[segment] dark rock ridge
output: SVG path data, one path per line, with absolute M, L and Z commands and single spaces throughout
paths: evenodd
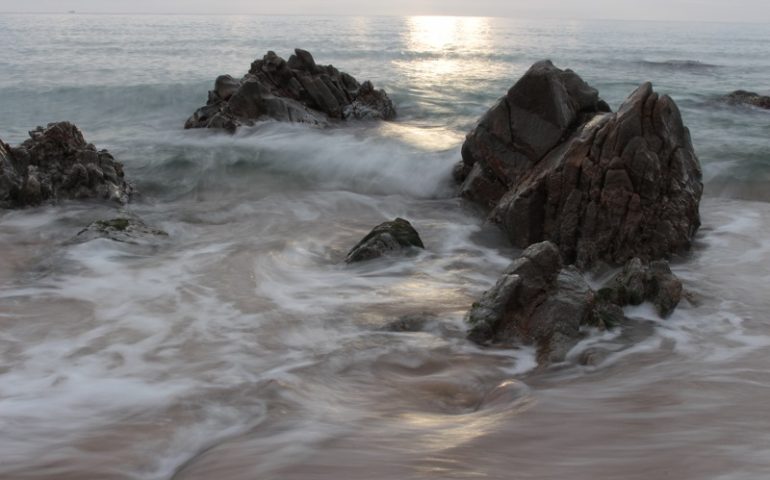
M 764 96 L 757 93 L 742 90 L 738 90 L 728 94 L 725 98 L 729 104 L 745 104 L 764 109 L 770 109 L 770 96 Z
M 587 269 L 599 261 L 620 266 L 635 256 L 645 261 L 663 258 L 688 249 L 700 223 L 698 206 L 702 192 L 701 169 L 693 149 L 688 129 L 683 124 L 679 110 L 671 98 L 654 92 L 651 84 L 645 83 L 629 96 L 617 113 L 611 113 L 596 91 L 571 70 L 559 70 L 548 60 L 534 65 L 481 119 L 467 137 L 462 149 L 462 162 L 456 167 L 455 176 L 461 184 L 461 195 L 492 210 L 490 218 L 501 225 L 514 245 L 522 248 L 547 239 L 557 244 L 565 261 Z
M 621 307 L 630 304 L 637 305 L 648 299 L 654 303 L 662 315 L 669 315 L 681 298 L 682 284 L 673 274 L 665 261 L 657 261 L 645 266 L 638 258 L 632 260 L 598 292 L 594 291 L 574 266 L 563 266 L 560 250 L 554 243 L 546 241 L 529 246 L 505 271 L 494 287 L 484 293 L 480 300 L 474 304 L 466 317 L 471 326 L 468 336 L 472 341 L 484 345 L 535 345 L 539 364 L 563 361 L 568 353 L 585 335 L 589 327 L 604 329 L 615 327 L 626 321 Z
M 407 220 L 400 218 L 391 221 L 385 222 L 377 226 L 358 243 L 348 254 L 345 259 L 345 263 L 353 263 L 372 259 L 414 248 L 425 248 L 418 233 Z
M 107 150 L 97 150 L 93 145 L 86 142 L 81 131 L 70 122 L 58 122 L 29 132 L 30 138 L 15 149 L 0 141 L 0 208 L 15 208 L 68 199 L 95 199 L 113 201 L 124 205 L 129 200 L 134 188 L 124 180 L 123 166 Z
M 384 90 L 376 90 L 369 81 L 360 83 L 352 76 L 333 67 L 317 65 L 311 54 L 303 49 L 295 49 L 295 54 L 286 61 L 270 50 L 264 57 L 253 62 L 249 71 L 240 81 L 226 74 L 216 79 L 214 90 L 210 90 L 207 105 L 197 110 L 186 122 L 185 128 L 216 128 L 234 131 L 241 125 L 249 125 L 259 119 L 272 119 L 280 121 L 325 125 L 330 120 L 367 119 L 390 120 L 396 116 L 394 106 Z

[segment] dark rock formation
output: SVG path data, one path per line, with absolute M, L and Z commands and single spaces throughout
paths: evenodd
M 631 305 L 638 305 L 646 301 L 650 301 L 655 305 L 659 315 L 664 318 L 671 314 L 681 300 L 683 293 L 682 283 L 672 272 L 667 262 L 663 261 L 654 261 L 645 266 L 639 258 L 634 258 L 625 265 L 622 271 L 615 275 L 598 293 L 600 300 L 620 306 Z
M 763 96 L 756 93 L 742 90 L 737 90 L 727 95 L 725 98 L 728 103 L 735 104 L 744 104 L 753 106 L 764 109 L 770 109 L 770 96 Z
M 631 261 L 598 292 L 594 292 L 580 273 L 574 266 L 563 267 L 559 249 L 553 242 L 545 241 L 530 246 L 509 266 L 493 288 L 484 293 L 480 300 L 473 305 L 467 317 L 471 327 L 467 337 L 481 345 L 532 345 L 536 347 L 538 360 L 541 364 L 562 361 L 571 348 L 584 336 L 587 326 L 602 329 L 614 328 L 626 322 L 622 307 L 629 304 L 636 305 L 648 300 L 654 302 L 661 316 L 668 316 L 677 305 L 682 293 L 682 284 L 673 274 L 664 260 L 644 266 L 638 258 Z
M 548 60 L 535 64 L 480 120 L 462 147 L 463 162 L 454 170 L 463 196 L 492 209 L 490 218 L 502 225 L 513 244 L 522 248 L 546 239 L 557 243 L 565 261 L 586 269 L 600 260 L 618 266 L 635 257 L 647 260 L 663 258 L 688 249 L 700 222 L 698 208 L 702 190 L 700 165 L 694 153 L 688 129 L 684 126 L 678 109 L 670 97 L 656 94 L 648 82 L 640 86 L 613 115 L 598 93 L 573 72 L 556 68 Z
M 97 150 L 92 144 L 88 144 L 77 127 L 67 122 L 51 123 L 30 132 L 30 138 L 16 148 L 11 148 L 0 140 L 0 207 L 9 208 L 37 205 L 45 202 L 69 199 L 92 199 L 109 200 L 123 204 L 128 202 L 134 188 L 125 181 L 122 164 L 114 159 L 107 150 Z
M 417 232 L 408 221 L 401 218 L 396 218 L 395 220 L 383 223 L 377 226 L 358 243 L 347 255 L 345 261 L 349 263 L 359 262 L 376 258 L 415 247 L 425 248 Z
M 484 294 L 480 300 L 474 304 L 468 315 L 468 321 L 472 327 L 469 333 L 469 339 L 481 344 L 523 344 L 536 346 L 538 359 L 544 363 L 563 360 L 565 355 L 581 337 L 581 326 L 591 324 L 596 295 L 577 270 L 573 267 L 563 268 L 558 247 L 551 242 L 542 242 L 529 247 L 506 270 L 495 286 Z
M 253 62 L 249 71 L 240 81 L 228 75 L 219 76 L 216 80 L 214 90 L 210 91 L 207 105 L 196 111 L 186 122 L 185 128 L 219 128 L 233 132 L 240 126 L 253 124 L 254 120 L 271 119 L 280 121 L 324 125 L 331 119 L 341 120 L 354 119 L 374 119 L 389 120 L 394 118 L 396 113 L 392 103 L 384 90 L 375 90 L 371 83 L 367 81 L 361 84 L 349 74 L 341 72 L 331 65 L 323 66 L 317 65 L 309 52 L 296 48 L 294 53 L 287 62 L 270 50 L 264 57 Z
M 101 220 L 94 222 L 78 233 L 77 240 L 84 242 L 99 238 L 104 238 L 119 242 L 135 244 L 147 243 L 152 238 L 161 238 L 168 237 L 168 234 L 162 230 L 149 227 L 142 221 L 138 218 L 127 216 L 122 216 L 109 220 Z

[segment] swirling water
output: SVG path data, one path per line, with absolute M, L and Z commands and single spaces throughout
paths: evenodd
M 86 223 L 116 215 L 113 208 L 77 202 L 0 214 L 0 479 L 167 479 L 620 478 L 757 479 L 770 475 L 769 328 L 770 196 L 764 186 L 770 178 L 770 113 L 723 104 L 718 97 L 738 88 L 770 92 L 769 26 L 756 25 L 529 21 L 510 19 L 431 17 L 390 18 L 0 15 L 0 139 L 18 144 L 35 125 L 68 119 L 81 127 L 90 141 L 116 155 L 144 195 L 129 210 L 170 234 L 168 240 L 144 245 L 72 241 Z M 704 168 L 703 225 L 691 255 L 673 265 L 691 294 L 669 320 L 658 320 L 645 305 L 628 312 L 639 319 L 638 331 L 596 333 L 573 351 L 565 365 L 537 370 L 530 349 L 483 350 L 464 340 L 463 314 L 516 253 L 478 211 L 454 198 L 449 173 L 472 123 L 535 61 L 544 58 L 577 71 L 615 108 L 641 81 L 650 80 L 679 103 Z M 180 128 L 221 72 L 240 75 L 269 48 L 286 57 L 295 46 L 390 91 L 401 115 L 393 124 L 363 124 L 325 130 L 267 122 L 232 136 Z M 372 226 L 397 215 L 415 223 L 428 248 L 414 259 L 378 261 L 353 267 L 340 265 L 345 253 Z M 428 313 L 428 329 L 419 333 L 387 333 L 382 326 L 404 314 Z M 595 346 L 611 352 L 594 366 L 580 366 L 575 359 Z

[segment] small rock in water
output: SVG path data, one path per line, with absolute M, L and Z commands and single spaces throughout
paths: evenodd
M 436 316 L 428 313 L 423 313 L 421 314 L 417 314 L 405 315 L 387 324 L 383 328 L 383 330 L 393 332 L 419 332 L 424 330 L 429 323 L 437 321 Z
M 135 244 L 146 243 L 154 239 L 168 237 L 168 233 L 162 230 L 149 227 L 145 224 L 140 219 L 132 217 L 120 217 L 112 219 L 95 221 L 77 234 L 77 241 L 89 241 L 98 238 L 104 238 L 119 242 Z
M 764 96 L 754 92 L 741 90 L 737 90 L 725 96 L 726 102 L 733 104 L 744 104 L 753 106 L 764 109 L 770 109 L 770 96 Z
M 407 220 L 400 218 L 386 222 L 377 226 L 358 243 L 346 256 L 345 263 L 353 263 L 378 258 L 386 255 L 405 251 L 415 247 L 423 249 L 425 248 L 418 233 Z
M 0 141 L 0 208 L 16 208 L 69 199 L 94 199 L 111 201 L 122 204 L 127 203 L 134 192 L 133 186 L 124 179 L 123 165 L 105 150 L 97 150 L 93 145 L 86 142 L 81 131 L 68 121 L 50 124 L 30 132 L 30 138 L 14 149 Z

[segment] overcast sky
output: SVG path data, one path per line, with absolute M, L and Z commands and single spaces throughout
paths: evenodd
M 770 0 L 0 0 L 0 12 L 64 12 L 71 10 L 86 13 L 180 13 L 203 14 L 267 14 L 394 15 L 460 15 L 524 17 L 637 19 L 656 20 L 736 21 L 770 22 Z

